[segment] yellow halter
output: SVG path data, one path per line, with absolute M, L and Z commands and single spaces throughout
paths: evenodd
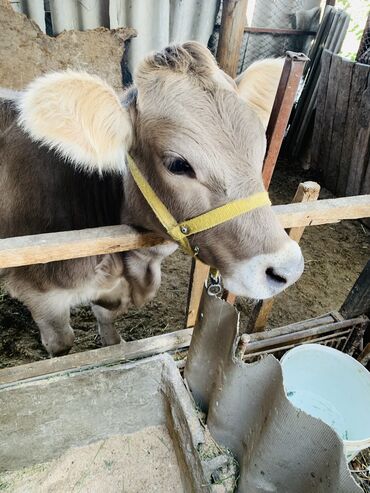
M 158 197 L 138 168 L 132 157 L 128 154 L 128 165 L 133 178 L 135 182 L 158 219 L 164 227 L 170 237 L 175 241 L 188 253 L 193 256 L 198 254 L 198 248 L 192 249 L 187 237 L 214 227 L 257 208 L 271 204 L 267 192 L 263 192 L 257 193 L 247 198 L 235 200 L 222 206 L 188 220 L 178 223 Z

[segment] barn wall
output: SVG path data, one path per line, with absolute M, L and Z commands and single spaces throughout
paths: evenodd
M 199 41 L 206 45 L 213 31 L 220 0 L 159 0 L 153 1 L 139 0 L 49 0 L 46 4 L 46 11 L 50 11 L 52 35 L 57 35 L 66 30 L 83 30 L 105 27 L 113 29 L 129 26 L 135 28 L 138 33 L 138 37 L 132 40 L 128 56 L 129 67 L 132 72 L 137 64 L 149 51 L 162 49 L 171 42 L 182 42 L 190 39 Z M 16 11 L 24 13 L 38 24 L 41 29 L 45 32 L 46 27 L 45 22 L 44 0 L 10 0 L 13 7 Z
M 322 60 L 322 73 L 320 81 L 312 147 L 312 164 L 321 172 L 324 185 L 335 194 L 339 196 L 349 196 L 370 193 L 370 66 L 350 61 L 338 55 L 325 51 Z

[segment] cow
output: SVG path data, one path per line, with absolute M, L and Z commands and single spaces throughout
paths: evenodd
M 235 82 L 221 70 L 208 50 L 197 42 L 185 42 L 151 54 L 139 64 L 134 77 L 134 84 L 119 97 L 109 85 L 97 77 L 83 72 L 69 71 L 47 74 L 35 80 L 21 93 L 6 93 L 2 99 L 0 118 L 0 234 L 2 238 L 121 224 L 129 230 L 156 232 L 166 239 L 171 239 L 139 190 L 127 166 L 127 152 L 131 156 L 156 193 L 177 221 L 191 218 L 229 202 L 264 190 L 261 173 L 266 146 L 265 129 L 281 70 L 274 61 L 260 63 Z M 112 324 L 116 316 L 125 312 L 130 304 L 140 305 L 153 297 L 159 286 L 161 261 L 176 249 L 176 243 L 169 242 L 146 249 L 8 269 L 1 272 L 7 290 L 27 306 L 40 330 L 42 343 L 51 356 L 67 353 L 73 345 L 74 334 L 70 324 L 70 308 L 79 304 L 91 302 L 103 346 L 122 342 Z M 304 261 L 299 246 L 288 237 L 268 204 L 188 238 L 191 245 L 197 245 L 199 259 L 220 270 L 225 288 L 238 295 L 262 299 L 269 298 L 294 283 L 302 275 Z

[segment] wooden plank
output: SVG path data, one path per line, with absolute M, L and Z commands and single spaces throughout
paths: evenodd
M 342 152 L 343 138 L 346 126 L 348 123 L 347 117 L 349 104 L 353 66 L 354 68 L 354 63 L 342 57 L 340 67 L 340 73 L 338 74 L 337 82 L 338 88 L 333 122 L 331 143 L 329 153 L 327 171 L 327 184 L 331 183 L 331 189 L 335 194 L 337 191 L 337 183 L 339 175 L 339 164 Z
M 274 302 L 274 297 L 266 300 L 259 300 L 254 307 L 251 314 L 248 324 L 247 332 L 250 333 L 263 331 L 267 325 L 268 319 L 272 310 Z M 315 201 L 318 199 L 320 191 L 320 186 L 315 182 L 311 182 L 300 183 L 292 202 L 295 203 L 299 203 Z M 287 232 L 292 240 L 299 242 L 303 234 L 305 227 L 298 227 L 292 228 Z
M 308 59 L 304 54 L 287 51 L 286 57 L 273 106 L 267 128 L 266 132 L 267 144 L 267 148 L 262 171 L 263 180 L 265 188 L 268 189 L 282 144 L 288 122 L 290 117 L 305 64 Z
M 318 200 L 319 195 L 320 191 L 320 185 L 315 182 L 310 181 L 299 184 L 295 195 L 293 199 L 292 203 L 297 203 L 312 202 Z M 304 232 L 305 226 L 295 227 L 291 228 L 286 232 L 289 234 L 290 238 L 297 242 L 299 242 Z
M 252 27 L 246 26 L 244 28 L 244 32 L 254 34 L 270 34 L 274 36 L 284 35 L 284 36 L 288 35 L 297 36 L 303 35 L 306 36 L 315 36 L 317 33 L 317 31 L 306 30 L 290 29 L 266 28 L 268 27 Z
M 293 323 L 282 327 L 275 328 L 268 330 L 260 332 L 256 332 L 252 334 L 249 334 L 249 342 L 255 342 L 273 338 L 277 336 L 289 334 L 312 328 L 330 324 L 337 322 L 334 313 L 328 312 L 330 313 L 302 321 Z
M 143 234 L 124 234 L 125 226 L 111 226 L 74 231 L 44 234 L 4 239 L 0 239 L 0 269 L 83 257 L 125 251 L 147 247 L 165 242 L 160 236 L 151 233 Z M 314 203 L 304 203 L 272 206 L 284 228 L 298 227 L 334 223 L 346 219 L 356 219 L 370 217 L 370 195 L 362 195 L 360 196 L 321 200 Z
M 370 260 L 369 260 L 358 278 L 340 309 L 340 312 L 343 317 L 347 319 L 366 314 L 370 316 Z
M 209 273 L 210 267 L 206 265 L 198 260 L 193 259 L 189 285 L 188 298 L 186 320 L 186 327 L 193 327 L 197 321 L 200 301 L 205 283 L 208 277 Z
M 338 87 L 338 81 L 340 76 L 341 64 L 341 57 L 337 55 L 332 55 L 331 67 L 330 68 L 327 92 L 325 106 L 325 125 L 323 131 L 323 135 L 319 155 L 320 170 L 322 173 L 326 187 L 333 191 L 336 183 L 336 175 L 333 180 L 331 171 L 329 168 L 329 162 L 330 150 L 332 143 L 332 132 L 335 115 L 336 103 Z
M 116 364 L 147 357 L 158 354 L 170 351 L 178 350 L 189 347 L 192 334 L 192 329 L 186 329 L 131 342 L 127 342 L 116 345 L 69 355 L 4 369 L 0 370 L 0 385 L 6 385 L 23 380 L 71 370 L 79 371 L 84 368 L 94 367 L 102 365 Z
M 350 171 L 350 167 L 354 143 L 356 136 L 356 130 L 358 117 L 359 107 L 363 93 L 366 87 L 369 67 L 361 64 L 355 64 L 352 73 L 350 96 L 348 106 L 347 121 L 344 134 L 342 138 L 342 148 L 339 165 L 339 172 L 336 185 L 336 193 L 339 195 L 346 195 L 347 184 Z
M 223 0 L 221 26 L 216 58 L 221 68 L 229 75 L 233 78 L 235 78 L 239 62 L 240 52 L 243 36 L 244 28 L 246 20 L 246 15 L 248 0 Z
M 0 268 L 49 262 L 74 258 L 80 258 L 88 256 L 119 252 L 152 246 L 164 242 L 163 238 L 153 233 L 142 234 L 138 233 L 124 233 L 128 229 L 124 226 L 103 227 L 72 231 L 26 236 L 0 240 Z
M 359 106 L 357 109 L 357 121 L 355 137 L 353 149 L 346 188 L 346 195 L 355 195 L 360 193 L 361 188 L 366 170 L 367 163 L 369 155 L 370 141 L 370 67 L 367 67 L 367 86 L 363 92 Z
M 277 215 L 284 228 L 304 226 L 311 226 L 338 222 L 342 220 L 355 219 L 370 217 L 370 195 L 360 195 L 360 196 L 321 200 L 314 202 L 273 206 L 274 211 Z
M 317 99 L 316 111 L 312 144 L 311 165 L 316 168 L 319 166 L 319 160 L 318 158 L 323 136 L 323 131 L 325 119 L 325 104 L 327 92 L 330 68 L 332 57 L 331 53 L 326 50 L 322 54 L 321 71 L 319 78 L 319 83 Z
M 255 341 L 250 341 L 247 346 L 245 354 L 250 354 L 272 347 L 278 347 L 285 344 L 296 343 L 303 339 L 307 339 L 321 335 L 331 331 L 337 331 L 357 325 L 362 325 L 367 323 L 367 319 L 364 317 L 355 319 L 345 320 L 340 322 L 330 323 L 327 325 L 321 325 L 318 327 L 314 327 L 296 332 L 272 336 L 263 340 Z M 272 331 L 268 331 L 270 334 Z

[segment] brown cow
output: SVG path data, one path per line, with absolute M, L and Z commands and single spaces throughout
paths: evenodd
M 217 66 L 209 51 L 197 43 L 189 42 L 179 46 L 172 46 L 150 56 L 141 63 L 135 75 L 135 86 L 128 90 L 120 100 L 111 87 L 96 77 L 84 73 L 68 72 L 49 74 L 34 81 L 24 93 L 7 96 L 0 123 L 0 210 L 1 216 L 0 237 L 7 237 L 118 224 L 157 232 L 168 237 L 135 184 L 125 164 L 125 155 L 129 152 L 158 195 L 178 221 L 190 218 L 238 198 L 246 197 L 263 190 L 261 170 L 266 145 L 264 127 L 271 101 L 264 108 L 257 86 L 241 85 L 244 101 L 238 94 L 235 84 Z M 111 323 L 116 315 L 125 311 L 130 303 L 140 304 L 153 296 L 160 283 L 160 261 L 176 247 L 170 244 L 139 251 L 94 257 L 12 269 L 2 272 L 9 292 L 27 305 L 40 329 L 43 344 L 51 355 L 64 353 L 72 347 L 74 336 L 69 320 L 71 306 L 91 301 L 104 345 L 121 341 Z M 199 258 L 220 270 L 226 288 L 239 295 L 255 298 L 267 298 L 276 294 L 297 280 L 303 269 L 303 258 L 298 245 L 289 239 L 268 205 L 189 238 L 190 244 L 199 246 Z M 260 89 L 272 100 L 276 86 L 276 77 L 265 77 Z

